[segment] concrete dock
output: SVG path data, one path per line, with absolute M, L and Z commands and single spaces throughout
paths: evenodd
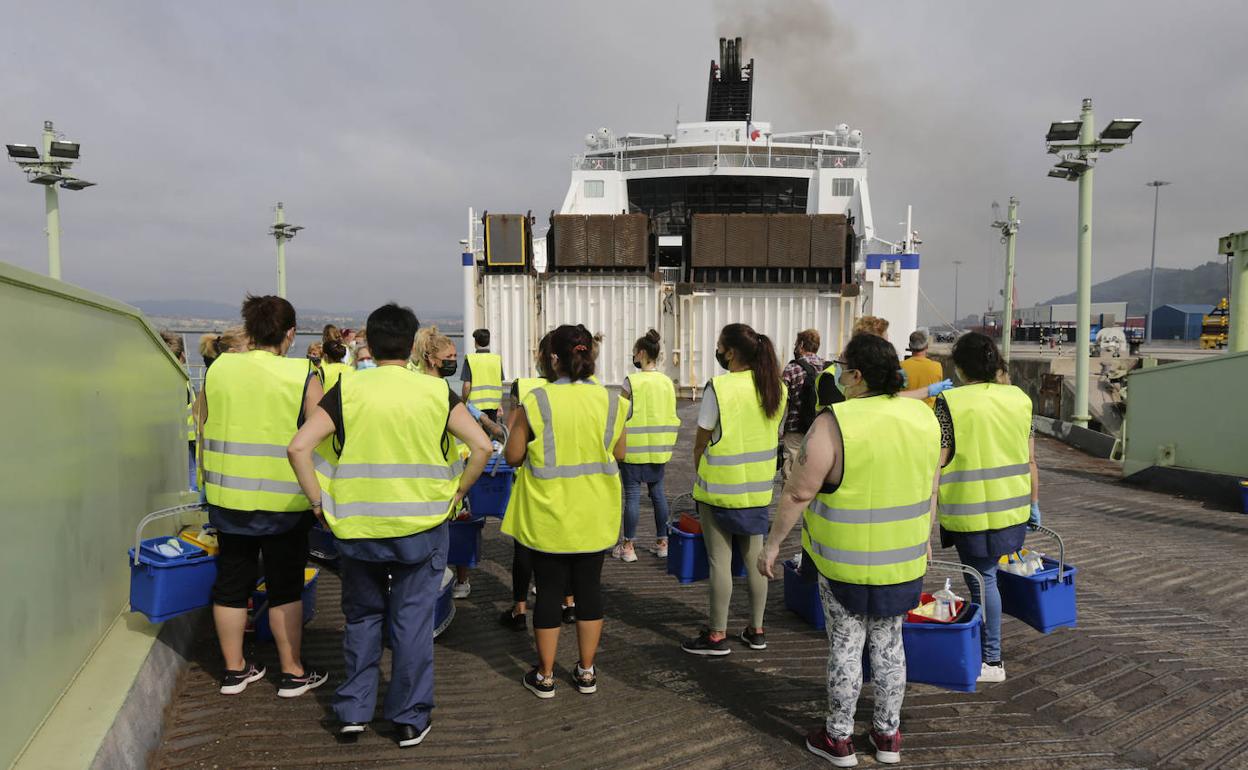
M 473 595 L 458 602 L 456 619 L 436 645 L 437 699 L 434 728 L 422 746 L 399 751 L 380 718 L 354 745 L 337 742 L 328 708 L 333 688 L 342 679 L 340 583 L 331 573 L 321 577 L 317 616 L 305 636 L 305 660 L 330 668 L 332 681 L 311 697 L 282 701 L 267 681 L 232 699 L 216 693 L 221 663 L 210 628 L 202 634 L 165 717 L 164 738 L 150 765 L 159 768 L 814 768 L 828 765 L 805 750 L 802 739 L 823 722 L 826 639 L 783 607 L 781 583 L 772 583 L 767 622 L 768 649 L 757 653 L 739 644 L 726 658 L 706 660 L 684 654 L 677 644 L 706 621 L 707 584 L 679 585 L 650 554 L 631 565 L 608 558 L 603 577 L 607 606 L 597 695 L 582 696 L 566 684 L 576 657 L 573 631 L 565 626 L 556 675 L 562 678 L 556 699 L 538 701 L 519 682 L 535 659 L 531 636 L 502 629 L 495 618 L 510 602 L 510 543 L 492 519 L 486 528 L 483 564 L 472 574 Z M 1079 627 L 1043 635 L 1011 617 L 1003 622 L 1003 642 L 1008 680 L 967 695 L 911 684 L 903 711 L 903 765 L 909 768 L 1035 768 L 1044 770 L 1154 768 L 1248 769 L 1248 628 L 1243 621 L 1248 587 L 1248 516 L 1130 487 L 1119 481 L 1118 467 L 1042 437 L 1037 439 L 1045 523 L 1065 535 L 1068 560 L 1078 567 Z M 693 406 L 681 409 L 685 429 L 666 480 L 669 496 L 690 489 Z M 875 766 L 863 733 L 869 724 L 872 695 L 867 685 L 858 713 L 859 766 Z M 744 583 L 738 580 L 731 623 L 738 631 L 747 616 Z M 643 503 L 640 544 L 648 545 L 652 521 Z M 270 644 L 255 651 L 273 673 L 277 659 Z M 795 535 L 781 553 L 798 551 Z

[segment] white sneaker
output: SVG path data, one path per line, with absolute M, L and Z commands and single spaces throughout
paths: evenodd
M 657 558 L 664 559 L 668 558 L 668 545 L 666 541 L 664 541 L 660 544 L 658 544 L 651 550 Z
M 455 582 L 452 592 L 453 599 L 460 599 L 467 598 L 471 592 L 471 586 L 470 582 L 466 581 L 461 583 Z
M 636 562 L 638 558 L 636 555 L 635 549 L 630 541 L 625 541 L 614 548 L 612 553 L 614 557 L 626 563 Z
M 997 683 L 1004 682 L 1006 678 L 1005 670 L 1003 664 L 993 665 L 986 663 L 982 663 L 980 673 L 977 679 L 977 683 Z

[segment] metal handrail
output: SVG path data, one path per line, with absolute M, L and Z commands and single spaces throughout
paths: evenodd
M 826 153 L 818 155 L 797 155 L 767 152 L 765 148 L 758 148 L 750 152 L 690 153 L 668 153 L 649 155 L 607 156 L 574 156 L 572 165 L 575 170 L 628 171 L 640 171 L 670 169 L 716 167 L 734 168 L 764 168 L 810 170 L 817 168 L 862 168 L 867 166 L 867 156 L 863 154 Z

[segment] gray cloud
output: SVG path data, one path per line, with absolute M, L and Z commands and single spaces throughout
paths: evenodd
M 1124 113 L 1145 119 L 1135 146 L 1105 159 L 1096 181 L 1095 275 L 1099 280 L 1147 264 L 1152 211 L 1147 179 L 1166 178 L 1157 253 L 1164 266 L 1189 266 L 1212 258 L 1215 237 L 1245 227 L 1242 188 L 1248 170 L 1241 135 L 1248 109 L 1248 75 L 1237 52 L 1248 9 L 1233 1 L 1184 6 L 1161 2 L 939 3 L 635 3 L 625 7 L 578 3 L 314 4 L 288 1 L 259 4 L 70 3 L 58 7 L 57 45 L 42 40 L 43 24 L 9 28 L 0 47 L 1 139 L 34 142 L 45 117 L 84 146 L 80 174 L 101 186 L 62 197 L 65 274 L 70 281 L 122 298 L 183 297 L 228 301 L 273 286 L 273 242 L 265 235 L 274 201 L 285 200 L 290 219 L 308 227 L 289 248 L 291 294 L 301 305 L 359 310 L 396 297 L 427 313 L 458 311 L 458 249 L 467 207 L 545 212 L 561 203 L 579 136 L 601 124 L 622 131 L 669 131 L 678 105 L 685 119 L 702 114 L 705 70 L 719 34 L 741 34 L 759 65 L 755 116 L 787 131 L 849 123 L 866 131 L 876 223 L 884 237 L 898 238 L 907 202 L 925 241 L 923 286 L 947 315 L 952 301 L 951 259 L 962 259 L 962 311 L 984 308 L 1000 280 L 1000 246 L 988 226 L 991 201 L 1020 196 L 1019 294 L 1026 304 L 1073 288 L 1075 186 L 1048 179 L 1042 136 L 1048 121 L 1076 116 L 1082 96 L 1095 98 L 1099 123 Z M 41 196 L 11 168 L 0 177 L 0 259 L 39 271 L 45 270 Z

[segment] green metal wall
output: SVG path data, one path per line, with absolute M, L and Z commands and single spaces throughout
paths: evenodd
M 0 632 L 5 653 L 0 662 L 0 767 L 12 762 L 128 601 L 127 552 L 137 521 L 149 511 L 180 503 L 187 484 L 185 420 L 185 374 L 137 309 L 0 262 L 0 359 L 3 363 L 4 427 L 0 444 Z
M 1248 421 L 1245 417 L 1245 385 L 1248 381 L 1248 353 L 1236 353 L 1138 370 L 1131 373 L 1128 380 L 1125 446 L 1123 473 L 1128 476 L 1152 466 L 1173 467 L 1248 478 Z

